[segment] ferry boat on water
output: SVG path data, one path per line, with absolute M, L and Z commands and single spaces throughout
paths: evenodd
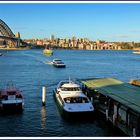
M 136 54 L 140 54 L 140 51 L 135 51 L 132 53 Z
M 61 68 L 65 68 L 66 66 L 62 60 L 60 59 L 54 59 L 52 62 L 52 64 L 56 67 Z
M 54 95 L 59 108 L 61 113 L 65 116 L 68 117 L 75 117 L 80 115 L 82 117 L 81 115 L 87 115 L 88 113 L 92 114 L 94 110 L 94 108 L 91 102 L 88 98 L 82 91 L 79 84 L 77 84 L 74 82 L 70 80 L 65 80 L 67 81 L 60 81 L 57 87 L 54 91 Z
M 18 109 L 18 111 L 23 109 L 24 104 L 24 100 L 20 90 L 15 87 L 16 86 L 12 84 L 8 84 L 10 85 L 7 85 L 6 89 L 1 89 L 0 92 L 0 106 L 1 110 L 13 112 L 13 111 L 17 111 Z
M 43 54 L 48 55 L 53 55 L 53 50 L 49 48 L 45 48 L 43 51 Z

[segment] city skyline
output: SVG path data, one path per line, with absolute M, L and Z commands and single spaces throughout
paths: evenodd
M 139 27 L 140 23 L 139 15 L 140 17 L 140 3 L 108 3 L 104 3 L 100 4 L 96 3 L 53 3 L 52 4 L 48 3 L 30 3 L 18 4 L 12 3 L 6 4 L 0 3 L 0 7 L 1 19 L 5 21 L 14 33 L 20 32 L 22 39 L 39 38 L 49 38 L 52 33 L 55 37 L 66 38 L 70 38 L 75 35 L 78 38 L 87 38 L 91 40 L 104 40 L 112 42 L 113 41 L 134 41 L 139 42 L 140 31 Z

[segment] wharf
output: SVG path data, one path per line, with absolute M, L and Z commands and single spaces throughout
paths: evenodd
M 140 124 L 139 126 L 140 120 L 140 87 L 137 87 L 132 85 L 128 83 L 123 82 L 119 80 L 111 78 L 92 78 L 94 79 L 80 80 L 84 88 L 84 91 L 87 95 L 92 100 L 96 110 L 101 112 L 104 114 L 105 114 L 107 120 L 111 121 L 113 124 L 115 126 L 119 128 L 126 134 L 130 136 L 140 136 Z

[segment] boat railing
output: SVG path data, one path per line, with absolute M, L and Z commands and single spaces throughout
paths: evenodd
M 63 86 L 62 85 L 67 83 L 74 83 L 76 84 L 79 85 L 79 88 L 80 88 L 78 91 L 80 91 L 80 90 L 83 91 L 83 86 L 82 83 L 76 79 L 73 80 L 73 79 L 71 80 L 70 78 L 69 80 L 64 80 L 59 82 L 58 86 L 57 86 L 57 89 Z M 76 91 L 77 91 L 77 90 Z
M 6 88 L 8 90 L 15 90 L 16 89 L 17 91 L 16 85 L 11 81 L 7 83 Z

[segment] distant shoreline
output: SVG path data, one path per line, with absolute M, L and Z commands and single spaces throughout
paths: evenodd
M 29 50 L 31 48 L 0 48 L 0 50 Z
M 10 50 L 8 51 L 12 50 L 10 51 L 14 50 L 12 51 L 19 50 L 26 50 L 39 49 L 43 49 L 41 48 L 0 48 L 0 50 Z M 58 50 L 56 49 L 61 50 L 82 50 L 84 49 L 71 48 L 54 48 L 54 49 Z M 127 50 L 140 50 L 140 49 L 121 49 L 118 51 Z M 107 50 L 114 50 L 117 51 L 115 49 L 104 49 Z M 98 51 L 102 50 L 101 48 L 100 50 L 96 50 Z M 89 51 L 93 51 L 95 50 L 91 50 Z M 85 48 L 84 50 L 86 50 Z M 88 50 L 88 49 L 87 48 L 87 50 Z

